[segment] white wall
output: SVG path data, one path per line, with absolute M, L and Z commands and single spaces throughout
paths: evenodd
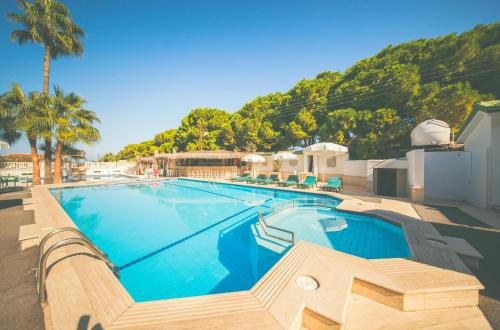
M 491 184 L 488 180 L 488 164 L 491 142 L 491 117 L 485 114 L 480 113 L 477 115 L 482 117 L 477 127 L 473 130 L 464 143 L 465 151 L 469 151 L 471 155 L 470 170 L 470 177 L 467 181 L 465 187 L 466 192 L 465 196 L 467 201 L 473 205 L 484 208 L 488 206 L 489 185 Z
M 423 188 L 425 184 L 424 176 L 425 172 L 424 153 L 424 149 L 418 149 L 407 152 L 408 168 L 408 185 L 411 187 L 419 187 Z
M 315 156 L 314 161 L 316 162 L 315 167 L 320 175 L 324 172 L 326 174 L 335 174 L 340 175 L 344 174 L 344 170 L 345 168 L 344 164 L 349 156 L 344 154 L 336 156 L 336 162 L 335 167 L 331 167 L 327 166 L 327 162 L 330 157 L 325 157 L 321 156 L 319 157 Z M 306 168 L 305 160 L 308 158 L 303 155 L 297 155 L 296 165 L 294 166 L 290 164 L 294 161 L 287 161 L 289 160 L 282 161 L 281 168 L 281 172 L 291 173 L 296 172 L 304 172 L 304 168 Z M 272 171 L 272 155 L 264 155 L 268 162 L 260 164 L 256 164 L 256 171 Z M 361 174 L 361 176 L 365 176 L 367 174 Z
M 465 186 L 469 172 L 467 168 L 470 161 L 470 152 L 457 151 L 459 152 L 425 152 L 424 157 L 425 175 L 424 184 L 426 197 L 457 200 L 465 200 Z
M 365 160 L 349 160 L 344 163 L 344 175 L 366 177 L 367 175 L 367 161 Z
M 255 166 L 256 171 L 272 171 L 273 167 L 273 164 L 272 155 L 262 155 L 266 160 L 266 162 L 264 163 L 256 163 Z
M 491 165 L 490 169 L 491 179 L 491 196 L 490 200 L 491 206 L 500 207 L 500 112 L 491 114 L 492 123 L 491 142 L 492 140 L 491 151 Z
M 337 155 L 335 158 L 335 167 L 331 167 L 327 166 L 327 162 L 330 157 L 315 157 L 315 159 L 317 163 L 317 169 L 319 174 L 325 173 L 326 174 L 333 174 L 340 175 L 345 174 L 344 170 L 345 166 L 345 162 L 347 158 L 347 154 L 343 154 L 341 155 Z
M 296 155 L 298 156 L 296 161 L 297 164 L 294 166 L 291 165 L 291 163 L 295 163 L 296 162 L 289 161 L 283 161 L 281 166 L 281 170 L 284 172 L 290 173 L 297 172 L 302 172 L 304 167 L 304 159 L 302 155 Z

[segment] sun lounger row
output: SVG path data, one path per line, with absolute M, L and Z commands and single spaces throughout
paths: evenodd
M 279 175 L 273 174 L 268 177 L 264 174 L 260 174 L 255 178 L 251 178 L 249 174 L 243 174 L 242 176 L 238 177 L 232 179 L 233 182 L 245 182 L 255 184 L 265 184 L 263 185 L 272 184 L 277 184 L 283 187 L 296 186 L 302 188 L 309 188 L 313 187 L 317 185 L 316 176 L 307 176 L 304 181 L 299 181 L 298 176 L 296 175 L 289 175 L 288 180 L 279 181 L 278 176 Z
M 10 185 L 12 183 L 15 188 L 17 184 L 18 183 L 24 183 L 27 185 L 31 182 L 31 178 L 22 176 L 15 176 L 9 175 L 7 176 L 0 176 L 0 189 L 4 189 L 9 187 L 9 183 Z
M 264 174 L 260 174 L 255 178 L 251 178 L 250 173 L 246 173 L 241 176 L 232 179 L 233 182 L 245 182 L 253 184 L 261 184 L 265 185 L 270 184 L 277 184 L 282 187 L 296 186 L 300 188 L 309 188 L 317 186 L 317 178 L 314 176 L 307 176 L 304 181 L 299 181 L 298 175 L 289 175 L 287 180 L 279 181 L 278 176 L 279 175 L 273 174 L 268 177 Z M 332 191 L 339 192 L 342 188 L 342 182 L 341 178 L 337 177 L 331 177 L 326 184 L 321 187 L 322 190 L 327 191 Z

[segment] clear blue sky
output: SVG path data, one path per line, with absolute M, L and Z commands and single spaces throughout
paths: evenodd
M 85 54 L 79 58 L 62 58 L 52 63 L 51 85 L 60 85 L 66 92 L 74 91 L 88 99 L 88 108 L 97 112 L 102 121 L 100 128 L 103 139 L 96 147 L 87 148 L 89 159 L 108 151 L 116 152 L 126 144 L 151 139 L 153 135 L 166 129 L 177 127 L 183 117 L 193 108 L 203 106 L 216 107 L 232 112 L 254 97 L 277 91 L 286 91 L 302 78 L 309 78 L 324 70 L 344 70 L 357 61 L 374 54 L 387 45 L 471 29 L 477 24 L 500 22 L 500 0 L 444 1 L 334 1 L 288 1 L 266 0 L 229 1 L 103 0 L 65 0 L 75 20 L 88 33 L 84 40 Z M 24 90 L 41 90 L 43 49 L 37 45 L 18 46 L 9 40 L 9 33 L 16 26 L 6 20 L 6 13 L 17 10 L 15 0 L 1 0 L 0 5 L 0 91 L 5 91 L 13 81 L 19 82 Z M 4 152 L 28 152 L 27 141 L 22 141 Z

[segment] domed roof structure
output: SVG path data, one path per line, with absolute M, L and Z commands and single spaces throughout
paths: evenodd
M 449 125 L 442 121 L 435 119 L 429 119 L 417 125 L 413 130 L 411 134 L 411 146 L 447 145 L 451 144 L 450 143 L 450 135 L 451 131 Z

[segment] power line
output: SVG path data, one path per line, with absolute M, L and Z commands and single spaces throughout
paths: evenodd
M 399 63 L 397 64 L 404 65 L 413 65 L 417 66 L 418 70 L 428 66 L 437 64 L 438 63 L 449 62 L 453 59 L 459 56 L 456 53 L 455 55 L 439 60 L 434 61 L 430 61 L 420 65 L 411 63 Z M 360 83 L 368 82 L 376 80 L 376 78 L 366 78 L 358 81 Z M 427 69 L 425 70 L 419 70 L 419 74 L 420 73 L 426 72 L 431 70 L 433 69 Z M 349 73 L 344 74 L 349 76 Z
M 424 80 L 430 79 L 432 77 L 438 77 L 445 74 L 454 74 L 462 71 L 459 68 L 454 70 L 449 70 L 444 73 L 434 73 L 426 76 L 426 75 L 419 71 L 420 77 L 419 81 L 421 82 Z M 392 81 L 396 79 L 395 77 L 388 77 L 385 82 L 383 78 L 380 82 L 370 85 L 366 85 L 364 86 L 372 88 L 379 87 L 383 87 L 387 85 Z M 287 108 L 299 107 L 301 105 L 307 105 L 310 101 L 306 100 L 304 101 L 297 101 L 286 104 L 284 107 Z M 359 94 L 359 91 L 353 91 L 342 95 L 338 98 L 345 98 L 352 95 L 353 97 L 357 94 Z M 480 63 L 468 68 L 468 70 L 464 70 L 464 72 L 468 71 L 472 68 L 476 69 L 476 70 L 485 66 L 485 63 Z M 332 92 L 327 93 L 325 97 L 327 97 L 332 94 L 337 90 L 333 90 Z M 492 63 L 486 63 L 488 65 Z M 430 71 L 435 71 L 433 70 L 427 70 Z
M 372 95 L 370 95 L 370 93 L 365 94 L 364 96 L 360 98 L 355 100 L 351 100 L 343 102 L 334 103 L 333 105 L 339 105 L 351 103 L 355 101 L 357 102 L 362 101 L 376 97 L 394 94 L 393 92 L 385 92 L 387 93 L 383 93 Z M 453 79 L 450 79 L 450 82 L 455 81 L 459 81 L 464 78 L 493 71 L 500 70 L 500 67 L 496 67 L 488 70 L 479 71 L 474 73 L 467 74 Z M 291 111 L 293 112 L 277 115 L 279 116 L 266 117 L 265 120 L 272 120 L 292 116 L 297 114 L 301 111 Z
M 347 101 L 343 102 L 339 102 L 328 104 L 331 106 L 351 103 L 356 101 L 362 101 L 366 99 L 375 97 L 379 96 L 390 95 L 394 93 L 381 93 L 380 92 L 382 91 L 376 91 L 378 92 L 374 92 L 363 94 L 359 94 L 364 96 L 360 98 L 355 100 L 356 99 L 351 99 Z M 450 82 L 454 81 L 458 81 L 461 79 L 471 76 L 497 70 L 500 69 L 500 67 L 496 68 L 477 72 L 464 75 L 450 80 Z M 297 114 L 297 113 L 301 111 L 291 111 L 291 112 L 287 114 L 287 113 L 277 116 L 269 117 L 266 119 L 275 119 L 279 117 L 284 117 Z M 372 93 L 380 93 L 378 94 L 373 95 L 369 96 L 370 94 L 374 94 Z M 341 98 L 339 101 L 346 100 Z M 390 90 L 392 89 L 386 89 L 387 90 L 385 91 Z
M 311 101 L 299 101 L 295 102 L 289 103 L 281 107 L 281 109 L 285 109 L 284 113 L 296 110 L 300 110 L 303 106 L 308 105 Z M 333 101 L 339 101 L 347 99 L 351 96 L 349 99 L 352 99 L 359 95 L 363 95 L 367 94 L 362 92 L 356 91 L 341 95 L 336 98 L 330 99 L 328 101 L 330 104 Z M 420 83 L 432 81 L 435 78 L 442 76 L 444 74 L 438 73 L 433 74 L 426 76 L 421 76 L 419 80 Z M 462 71 L 460 70 L 450 71 L 446 72 L 446 74 L 455 74 Z M 481 64 L 482 67 L 477 67 L 474 69 L 482 69 L 487 66 Z M 375 84 L 370 86 L 365 86 L 372 88 L 379 84 Z M 381 86 L 381 91 L 386 88 Z M 444 81 L 443 79 L 436 81 Z M 384 85 L 388 85 L 388 82 L 384 84 Z M 465 70 L 463 73 L 467 73 Z
M 458 54 L 457 54 L 447 58 L 435 61 L 425 63 L 417 67 L 419 68 L 419 69 L 423 67 L 438 63 L 447 62 L 456 57 L 458 57 Z M 371 82 L 376 80 L 377 78 L 375 77 L 373 78 L 367 78 L 359 80 L 358 79 L 358 83 Z M 384 83 L 384 80 L 388 79 L 389 81 L 395 78 L 391 77 L 384 77 L 382 80 L 376 83 L 371 85 L 372 86 L 373 86 Z M 429 71 L 433 71 L 430 69 L 426 69 L 428 70 L 419 70 L 418 74 L 422 75 L 422 73 Z M 300 101 L 296 102 L 292 102 L 291 104 L 306 103 L 308 102 L 306 101 Z M 398 64 L 407 65 L 411 63 L 409 63 L 400 63 Z M 334 90 L 333 92 L 329 92 L 326 96 L 330 94 L 335 92 Z M 244 105 L 246 105 L 252 102 L 249 102 Z
M 438 73 L 434 74 L 433 74 L 426 76 L 424 76 L 419 79 L 419 82 L 424 82 L 424 83 L 432 81 L 435 78 L 442 76 L 442 74 Z M 291 109 L 297 108 L 301 104 L 306 104 L 309 102 L 298 102 L 291 105 L 289 104 L 283 107 Z M 332 101 L 342 100 L 347 99 L 347 94 L 329 100 L 330 104 Z M 354 97 L 358 95 L 364 95 L 365 93 L 357 91 L 358 92 L 348 93 Z M 484 68 L 489 66 L 489 64 L 485 65 L 484 64 L 475 68 L 476 69 L 484 69 Z M 456 71 L 451 71 L 447 73 L 449 74 L 455 74 L 461 71 L 459 70 L 454 70 Z M 444 79 L 440 79 L 442 80 L 436 80 L 439 81 L 444 81 Z M 450 79 L 454 79 L 451 76 Z M 385 89 L 383 88 L 378 91 Z M 466 73 L 468 72 L 464 72 L 462 73 Z
M 356 99 L 356 96 L 366 96 L 374 93 L 378 93 L 390 90 L 393 90 L 393 88 L 385 88 L 380 90 L 367 93 L 359 92 L 354 95 L 350 97 L 340 97 L 332 100 L 328 100 L 327 106 L 334 106 L 342 104 L 351 103 L 357 101 L 362 101 L 364 98 Z M 285 106 L 283 111 L 280 113 L 266 118 L 267 120 L 296 114 L 302 110 L 303 106 Z M 446 80 L 450 82 L 468 77 L 476 75 L 476 72 L 464 74 L 458 77 L 451 78 Z M 421 80 L 422 83 L 430 82 L 431 81 L 442 82 L 446 79 L 438 80 L 433 80 L 437 75 L 432 75 Z M 492 69 L 478 72 L 483 73 L 496 70 L 496 68 Z M 376 95 L 385 95 L 384 93 Z

